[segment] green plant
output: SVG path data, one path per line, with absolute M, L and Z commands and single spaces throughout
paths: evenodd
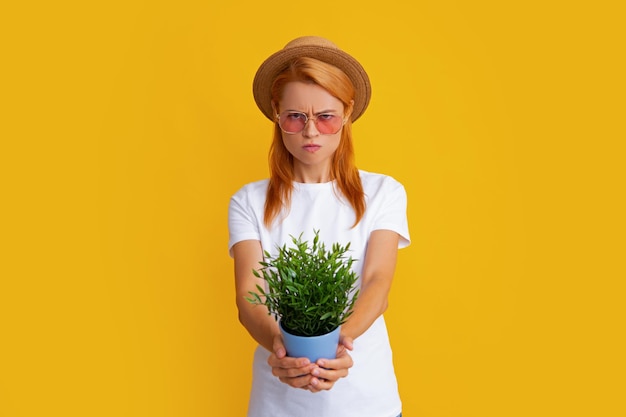
M 302 242 L 302 234 L 297 238 L 291 236 L 294 247 L 279 246 L 277 256 L 273 257 L 265 250 L 265 260 L 259 263 L 263 267 L 253 271 L 254 275 L 265 280 L 268 285 L 268 291 L 257 285 L 258 293 L 250 291 L 251 297 L 246 299 L 251 303 L 266 306 L 287 332 L 301 336 L 316 336 L 331 332 L 345 322 L 352 313 L 359 291 L 355 286 L 358 276 L 351 268 L 354 260 L 346 255 L 350 247 L 350 243 L 343 246 L 338 243 L 332 245 L 331 250 L 327 250 L 323 242 L 319 241 L 319 231 L 314 231 L 315 235 L 311 246 L 307 241 Z

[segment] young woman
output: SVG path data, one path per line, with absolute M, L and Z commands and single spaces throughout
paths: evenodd
M 410 244 L 406 213 L 406 194 L 402 185 L 391 177 L 359 170 L 355 167 L 351 125 L 366 110 L 371 94 L 369 79 L 359 62 L 326 39 L 315 37 L 303 37 L 292 41 L 265 61 L 258 70 L 253 83 L 254 97 L 259 108 L 276 125 L 270 152 L 270 179 L 247 184 L 231 198 L 229 209 L 229 250 L 234 259 L 237 304 L 241 323 L 259 344 L 254 356 L 252 389 L 248 417 L 299 417 L 316 416 L 395 417 L 402 413 L 386 327 L 383 317 L 396 264 L 397 250 Z M 276 249 L 302 233 L 305 240 L 311 240 L 315 230 L 319 230 L 320 238 L 329 246 L 336 242 L 343 244 L 350 242 L 351 256 L 358 261 L 352 266 L 359 277 L 360 293 L 352 315 L 342 327 L 336 359 L 322 359 L 313 364 L 306 358 L 288 358 L 276 322 L 264 306 L 253 306 L 244 298 L 264 282 L 252 274 L 252 269 L 259 269 L 265 250 L 275 254 Z

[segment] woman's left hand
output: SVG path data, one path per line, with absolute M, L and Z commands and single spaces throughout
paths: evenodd
M 330 390 L 339 379 L 347 376 L 349 368 L 353 367 L 353 361 L 347 350 L 352 350 L 353 346 L 353 342 L 352 338 L 346 337 L 342 337 L 337 350 L 336 359 L 319 359 L 316 363 L 317 367 L 310 372 L 313 376 L 307 388 L 312 392 L 319 392 L 323 390 Z

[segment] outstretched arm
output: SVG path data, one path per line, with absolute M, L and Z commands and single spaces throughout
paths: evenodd
M 361 286 L 360 293 L 354 306 L 353 313 L 341 329 L 340 345 L 337 354 L 337 359 L 333 360 L 322 359 L 317 362 L 319 368 L 312 370 L 315 377 L 308 389 L 314 392 L 324 389 L 330 389 L 338 379 L 347 375 L 347 369 L 353 365 L 352 360 L 346 350 L 353 350 L 353 340 L 363 334 L 380 315 L 386 310 L 388 303 L 388 297 L 395 269 L 399 237 L 397 233 L 389 230 L 376 230 L 371 234 L 366 251 L 361 278 Z
M 353 314 L 342 327 L 342 339 L 345 347 L 352 350 L 352 341 L 364 333 L 380 315 L 384 313 L 388 306 L 388 296 L 391 286 L 395 270 L 397 257 L 399 236 L 396 232 L 389 230 L 376 230 L 371 233 L 365 255 L 361 278 L 361 287 L 359 295 L 354 307 Z
M 259 263 L 263 258 L 262 248 L 259 241 L 253 240 L 240 241 L 233 246 L 233 250 L 235 273 L 236 301 L 239 314 L 239 320 L 249 333 L 259 344 L 272 353 L 269 359 L 269 364 L 272 368 L 272 373 L 283 382 L 294 387 L 307 389 L 314 377 L 310 374 L 317 366 L 305 358 L 295 358 L 287 357 L 278 326 L 274 318 L 268 314 L 267 306 L 261 305 L 254 305 L 246 300 L 250 291 L 258 292 L 256 285 L 264 286 L 264 280 L 254 276 L 252 270 L 261 268 Z
M 240 322 L 257 342 L 268 350 L 272 352 L 273 344 L 273 338 L 280 333 L 277 324 L 273 317 L 269 315 L 266 307 L 262 305 L 254 305 L 247 301 L 245 297 L 250 297 L 250 291 L 257 292 L 256 284 L 264 288 L 263 279 L 255 277 L 252 272 L 254 270 L 259 270 L 260 266 L 259 262 L 263 260 L 262 248 L 260 242 L 255 240 L 247 240 L 236 243 L 233 247 L 236 299 Z

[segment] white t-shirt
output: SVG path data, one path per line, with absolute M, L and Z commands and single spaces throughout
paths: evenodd
M 311 242 L 315 230 L 319 230 L 319 237 L 329 248 L 335 241 L 343 245 L 350 243 L 350 254 L 355 260 L 352 267 L 360 277 L 368 238 L 372 231 L 383 229 L 395 231 L 400 235 L 399 248 L 406 247 L 410 241 L 406 213 L 406 192 L 401 184 L 389 176 L 360 171 L 361 178 L 366 199 L 366 211 L 361 221 L 353 228 L 355 217 L 352 207 L 340 195 L 333 182 L 323 183 L 295 183 L 291 198 L 291 207 L 269 229 L 264 226 L 264 208 L 268 179 L 246 185 L 231 198 L 229 209 L 229 252 L 235 243 L 245 240 L 260 240 L 263 249 L 275 255 L 278 246 L 291 245 L 291 236 L 298 237 L 302 233 L 303 239 Z M 260 346 L 256 348 L 253 367 L 253 381 L 248 413 L 248 417 L 321 417 L 330 416 L 353 417 L 396 417 L 402 410 L 392 360 L 392 355 L 384 319 L 381 315 L 367 331 L 354 341 L 354 350 L 350 353 L 354 363 L 347 377 L 339 379 L 330 391 L 315 393 L 290 387 L 273 376 L 267 362 L 270 352 Z

